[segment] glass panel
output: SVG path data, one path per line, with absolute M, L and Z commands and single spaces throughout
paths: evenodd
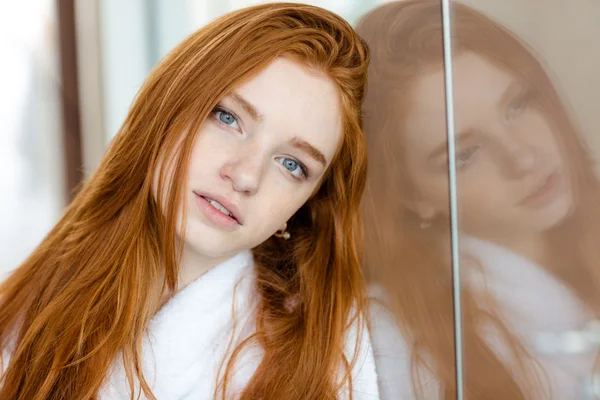
M 63 168 L 60 101 L 59 95 L 60 83 L 58 64 L 57 22 L 54 12 L 55 2 L 48 0 L 32 0 L 24 2 L 1 2 L 0 7 L 0 52 L 3 57 L 0 66 L 0 145 L 0 237 L 0 276 L 18 266 L 57 221 L 64 205 Z
M 457 189 L 460 215 L 465 383 L 467 398 L 506 399 L 591 399 L 594 364 L 600 339 L 597 318 L 600 309 L 597 231 L 600 227 L 597 196 L 600 188 L 594 168 L 600 145 L 600 137 L 594 132 L 598 122 L 600 49 L 597 39 L 600 35 L 600 3 L 586 0 L 563 2 L 470 0 L 453 9 L 452 19 L 454 108 L 456 137 Z
M 408 0 L 379 6 L 359 22 L 358 29 L 371 48 L 372 61 L 364 112 L 365 130 L 370 158 L 368 187 L 363 204 L 366 232 L 367 271 L 370 283 L 373 317 L 372 336 L 382 399 L 453 399 L 455 390 L 455 368 L 452 264 L 451 259 L 447 123 L 442 15 L 441 1 Z

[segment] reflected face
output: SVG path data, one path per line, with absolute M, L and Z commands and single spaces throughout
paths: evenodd
M 186 246 L 202 256 L 216 259 L 229 257 L 241 251 L 253 248 L 272 236 L 309 198 L 316 189 L 341 143 L 342 125 L 338 91 L 333 81 L 325 75 L 285 58 L 278 58 L 258 74 L 238 87 L 221 100 L 200 129 L 194 143 L 187 178 L 187 191 L 184 195 L 184 205 L 187 215 L 185 236 Z
M 541 110 L 532 90 L 509 74 L 476 54 L 466 52 L 458 55 L 454 60 L 453 71 L 457 177 L 461 230 L 474 235 L 489 236 L 523 234 L 541 232 L 555 226 L 568 215 L 574 201 L 569 183 L 567 165 L 551 123 Z M 448 194 L 446 124 L 443 69 L 439 69 L 421 77 L 417 82 L 410 100 L 411 106 L 406 123 L 407 141 L 406 164 L 417 192 L 416 209 L 426 219 L 433 215 L 448 214 Z

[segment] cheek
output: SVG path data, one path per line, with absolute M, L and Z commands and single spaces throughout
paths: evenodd
M 521 125 L 521 129 L 527 134 L 531 144 L 537 148 L 541 149 L 543 153 L 558 156 L 561 154 L 561 147 L 555 131 L 544 116 L 540 113 L 536 113 L 525 119 Z
M 464 170 L 458 172 L 457 179 L 457 194 L 459 203 L 463 204 L 465 208 L 470 207 L 479 208 L 484 207 L 491 208 L 502 205 L 505 199 L 510 195 L 510 188 L 506 186 L 506 181 L 499 173 L 502 167 L 497 164 L 497 160 L 492 159 L 489 155 L 486 154 Z
M 466 184 L 458 187 L 458 205 L 463 215 L 478 215 L 499 212 L 502 207 L 502 197 L 495 185 L 491 184 L 486 185 L 479 181 L 479 184 Z
M 227 144 L 221 132 L 216 132 L 209 126 L 202 129 L 196 137 L 191 151 L 188 172 L 188 180 L 194 181 L 194 178 L 199 178 L 217 170 L 224 164 L 228 149 Z
M 446 174 L 441 173 L 432 175 L 426 177 L 424 174 L 413 175 L 414 186 L 416 193 L 411 193 L 411 197 L 413 197 L 417 200 L 423 200 L 427 202 L 439 212 L 447 214 L 449 203 L 449 187 Z
M 457 201 L 462 213 L 467 213 L 471 215 L 478 215 L 491 212 L 497 207 L 501 207 L 503 198 L 506 198 L 502 194 L 503 189 L 491 165 L 473 165 L 470 170 L 459 171 L 457 175 Z M 422 179 L 417 187 L 420 196 L 427 201 L 442 214 L 446 215 L 449 213 L 450 201 L 449 182 L 446 174 L 439 174 L 439 176 Z
M 476 215 L 491 213 L 501 205 L 499 201 L 502 197 L 499 192 L 497 184 L 493 181 L 484 179 L 479 176 L 463 177 L 458 177 L 457 188 L 457 200 L 459 209 L 461 209 L 461 214 Z M 442 179 L 431 180 L 425 184 L 420 185 L 418 189 L 422 198 L 432 205 L 438 212 L 444 215 L 448 215 L 450 205 L 449 186 L 446 178 Z
M 283 218 L 289 218 L 299 210 L 306 202 L 308 200 L 309 194 L 300 194 L 289 191 L 287 192 L 279 192 L 277 196 L 271 196 L 269 210 L 271 210 L 272 215 Z
M 397 168 L 400 173 L 397 178 L 402 182 L 400 174 L 405 175 L 409 183 L 409 189 L 415 193 L 407 193 L 408 197 L 419 198 L 419 200 L 423 198 L 437 198 L 445 192 L 448 192 L 447 171 L 442 167 L 434 169 L 424 160 L 425 156 L 415 156 L 408 151 L 404 162 L 397 160 L 385 160 L 392 165 L 392 162 L 399 164 Z M 392 176 L 394 175 L 396 171 L 392 170 Z M 407 144 L 412 145 L 412 141 Z
M 287 187 L 280 184 L 276 186 L 269 185 L 270 189 L 265 188 L 264 195 L 258 198 L 253 201 L 252 209 L 256 211 L 256 223 L 266 227 L 277 229 L 292 217 L 306 202 L 309 198 L 312 192 L 311 188 L 303 188 L 300 190 Z

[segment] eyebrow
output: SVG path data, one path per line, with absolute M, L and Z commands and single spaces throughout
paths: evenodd
M 509 85 L 500 98 L 498 105 L 500 106 L 508 104 L 513 98 L 521 93 L 526 88 L 521 83 L 515 80 Z
M 259 110 L 252 104 L 238 93 L 234 91 L 229 95 L 231 99 L 244 109 L 250 115 L 253 120 L 258 122 L 263 120 L 263 114 L 259 112 Z
M 317 149 L 313 146 L 307 142 L 296 137 L 289 142 L 292 146 L 305 152 L 313 158 L 324 166 L 326 166 L 327 161 L 324 155 Z

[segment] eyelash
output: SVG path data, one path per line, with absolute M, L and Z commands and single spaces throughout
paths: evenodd
M 240 118 L 233 112 L 221 106 L 216 106 L 211 112 L 216 122 L 220 124 L 229 128 L 232 128 L 240 132 L 242 128 L 238 129 L 232 127 L 232 126 L 225 123 L 221 121 L 218 117 L 218 113 L 222 113 L 231 115 L 237 124 L 239 125 L 239 122 Z
M 514 117 L 515 112 L 517 114 L 522 111 L 530 104 L 532 95 L 530 91 L 526 90 L 517 96 L 509 105 L 507 113 L 508 113 L 507 117 L 510 118 Z
M 225 126 L 231 128 L 231 126 L 221 121 L 218 117 L 218 112 L 223 113 L 231 115 L 235 121 L 239 126 L 239 117 L 233 112 L 221 106 L 216 106 L 211 112 L 217 123 Z M 288 159 L 293 161 L 297 163 L 300 168 L 302 172 L 302 177 L 299 177 L 293 174 L 288 170 L 286 169 L 293 179 L 300 181 L 305 180 L 310 176 L 308 168 L 304 164 L 298 160 L 294 158 L 288 157 L 278 157 L 277 160 L 281 159 L 283 160 Z M 282 166 L 284 165 L 280 163 Z
M 463 168 L 470 164 L 471 162 L 471 158 L 477 153 L 481 150 L 481 146 L 477 145 L 475 145 L 467 148 L 463 150 L 456 154 L 456 156 L 457 162 L 461 162 L 464 163 L 458 166 L 459 168 Z M 460 156 L 464 154 L 465 153 L 467 153 L 468 160 L 464 161 L 459 160 Z
M 277 157 L 277 160 L 291 160 L 298 164 L 302 172 L 302 176 L 300 177 L 297 176 L 293 174 L 284 166 L 280 163 L 283 167 L 285 169 L 286 169 L 293 179 L 300 181 L 302 180 L 306 180 L 310 175 L 307 167 L 301 162 L 300 161 L 290 157 Z

